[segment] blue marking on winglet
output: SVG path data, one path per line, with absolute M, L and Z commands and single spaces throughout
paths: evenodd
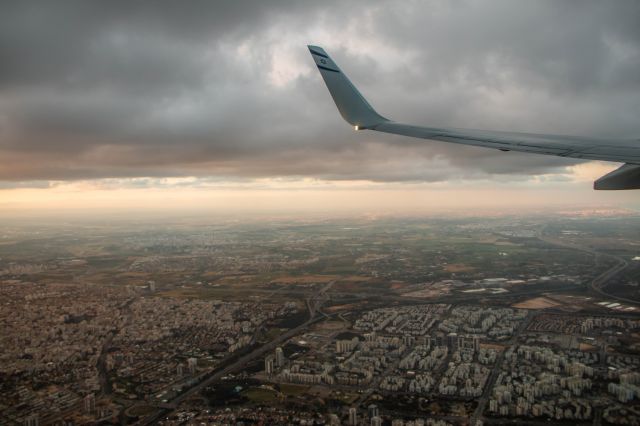
M 324 58 L 329 58 L 328 55 L 318 52 L 310 48 L 309 49 L 311 53 Z
M 339 73 L 340 71 L 326 67 L 321 65 L 317 65 L 318 67 L 318 68 L 328 71 Z

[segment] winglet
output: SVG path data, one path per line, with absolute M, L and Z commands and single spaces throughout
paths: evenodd
M 617 169 L 605 175 L 594 182 L 594 190 L 617 190 L 640 189 L 640 165 L 626 163 Z
M 383 122 L 390 121 L 377 113 L 360 93 L 347 77 L 329 56 L 321 47 L 309 45 L 309 50 L 342 117 L 357 130 L 372 128 Z

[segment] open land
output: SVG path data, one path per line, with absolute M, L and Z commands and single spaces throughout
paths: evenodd
M 369 219 L 363 220 L 238 222 L 123 223 L 45 224 L 15 221 L 0 225 L 0 324 L 0 424 L 154 424 L 227 423 L 300 424 L 341 424 L 355 413 L 360 424 L 370 424 L 373 417 L 398 424 L 538 424 L 549 421 L 582 424 L 639 424 L 640 416 L 640 216 L 622 215 L 613 217 L 511 217 L 468 219 Z

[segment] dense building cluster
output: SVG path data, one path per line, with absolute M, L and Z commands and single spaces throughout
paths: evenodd
M 452 426 L 447 421 L 430 418 L 396 418 L 380 415 L 375 405 L 366 410 L 358 410 L 352 407 L 344 412 L 330 413 L 320 413 L 315 410 L 309 410 L 299 409 L 295 410 L 270 407 L 240 408 L 230 408 L 211 410 L 181 410 L 169 418 L 162 420 L 158 424 L 164 426 L 176 426 L 186 424 L 204 424 L 225 425 L 248 424 L 277 425 L 317 425 L 338 426 L 342 425 L 365 426 L 381 426 L 384 422 L 393 426 Z
M 134 288 L 98 288 L 75 284 L 37 284 L 29 282 L 4 281 L 0 288 L 3 305 L 0 315 L 0 372 L 3 382 L 0 392 L 0 410 L 7 421 L 20 421 L 26 418 L 39 418 L 44 421 L 81 404 L 83 396 L 100 390 L 100 373 L 98 369 L 98 362 L 106 344 L 125 322 L 123 306 L 139 294 Z
M 274 368 L 272 354 L 265 359 L 265 369 L 274 379 L 291 383 L 331 385 L 335 384 L 357 388 L 365 387 L 389 393 L 401 392 L 427 396 L 433 392 L 443 396 L 456 396 L 464 398 L 473 398 L 481 395 L 492 367 L 497 360 L 498 352 L 495 348 L 483 347 L 480 341 L 504 335 L 502 331 L 487 336 L 492 330 L 509 330 L 510 334 L 526 316 L 526 312 L 510 309 L 477 308 L 464 306 L 453 307 L 443 304 L 427 304 L 423 305 L 379 309 L 362 313 L 354 322 L 353 331 L 360 333 L 346 338 L 336 338 L 333 343 L 294 361 L 289 362 L 281 369 Z
M 521 309 L 461 306 L 451 310 L 450 317 L 442 321 L 438 326 L 439 330 L 446 333 L 459 332 L 481 335 L 497 340 L 503 340 L 512 336 L 518 325 L 527 316 L 527 311 Z
M 552 334 L 531 331 L 521 336 L 517 333 L 527 326 L 527 311 L 518 309 L 427 304 L 407 307 L 383 308 L 361 313 L 354 321 L 350 337 L 337 337 L 328 345 L 323 345 L 294 361 L 287 361 L 281 369 L 273 367 L 271 379 L 276 381 L 320 385 L 339 385 L 359 389 L 366 388 L 389 396 L 400 393 L 432 398 L 437 396 L 470 400 L 486 399 L 486 412 L 488 416 L 546 418 L 557 420 L 589 421 L 607 394 L 622 404 L 635 400 L 640 396 L 640 375 L 637 371 L 640 360 L 637 356 L 609 355 L 604 358 L 600 349 L 610 341 L 610 330 L 635 326 L 635 321 L 627 318 L 579 316 L 553 316 L 549 319 L 531 318 L 534 324 L 566 320 L 555 324 L 559 329 L 584 331 L 578 339 L 559 337 L 557 341 L 575 348 L 560 348 L 550 343 L 555 339 Z M 593 392 L 603 380 L 607 393 L 594 398 Z M 610 409 L 605 415 L 623 417 L 624 411 Z M 425 328 L 416 334 L 417 323 Z M 516 343 L 521 337 L 527 344 Z M 580 350 L 580 340 L 587 350 Z
M 166 400 L 190 384 L 199 373 L 209 371 L 228 355 L 241 349 L 251 343 L 257 330 L 265 321 L 286 314 L 286 308 L 267 304 L 258 305 L 234 302 L 207 301 L 188 299 L 175 299 L 163 297 L 141 297 L 130 305 L 128 322 L 113 339 L 112 346 L 116 349 L 108 353 L 106 359 L 106 369 L 113 378 L 113 390 L 116 395 L 127 398 L 145 397 L 152 396 L 161 400 Z
M 624 224 L 601 239 L 611 221 L 595 223 L 598 233 L 560 232 L 557 222 L 542 226 L 540 220 L 498 219 L 494 222 L 454 219 L 439 221 L 365 221 L 289 222 L 240 224 L 163 225 L 138 223 L 110 231 L 106 225 L 84 228 L 75 224 L 47 231 L 27 225 L 16 233 L 5 226 L 0 238 L 0 426 L 42 426 L 54 424 L 251 424 L 436 426 L 527 423 L 640 424 L 640 321 L 631 300 L 638 297 L 637 241 L 624 238 L 638 227 Z M 597 289 L 588 287 L 624 257 L 629 267 Z M 547 236 L 557 234 L 572 246 L 555 244 Z M 566 227 L 580 226 L 577 222 L 559 220 Z
M 5 281 L 1 288 L 4 305 L 0 317 L 3 332 L 0 338 L 0 374 L 5 378 L 0 389 L 0 409 L 5 420 L 19 423 L 28 418 L 44 422 L 67 412 L 82 411 L 81 406 L 86 397 L 109 389 L 117 397 L 128 399 L 156 398 L 166 400 L 194 382 L 199 375 L 213 369 L 221 360 L 251 343 L 257 331 L 266 321 L 287 315 L 296 310 L 295 304 L 288 303 L 283 305 L 177 299 L 150 295 L 148 287 L 104 287 L 74 284 L 39 284 Z M 97 407 L 93 396 L 91 419 L 112 415 L 115 408 L 101 402 Z
M 508 348 L 505 354 L 501 372 L 496 382 L 489 405 L 489 411 L 500 416 L 525 416 L 553 418 L 557 420 L 585 420 L 593 417 L 593 401 L 583 398 L 593 386 L 594 368 L 591 364 L 595 364 L 599 360 L 596 354 L 577 352 L 557 352 L 545 347 L 520 346 Z
M 450 309 L 450 305 L 444 304 L 430 304 L 425 305 L 395 308 L 384 308 L 371 311 L 363 314 L 355 323 L 353 329 L 362 332 L 376 332 L 397 333 L 413 335 L 425 335 L 441 317 L 445 313 Z
M 608 330 L 608 334 L 615 330 L 635 330 L 640 329 L 640 320 L 608 316 L 576 316 L 556 314 L 537 315 L 529 325 L 528 330 L 542 332 L 558 332 L 566 334 L 587 334 L 599 330 Z

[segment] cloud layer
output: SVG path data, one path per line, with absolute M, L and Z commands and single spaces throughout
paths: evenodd
M 4 2 L 0 21 L 0 181 L 55 180 L 134 177 L 222 176 L 235 179 L 298 176 L 335 180 L 436 181 L 509 175 L 516 180 L 543 173 L 566 173 L 575 161 L 470 148 L 351 130 L 340 118 L 305 47 L 309 43 L 323 45 L 383 115 L 418 124 L 598 136 L 628 137 L 640 135 L 640 3 L 636 1 L 495 1 L 309 2 L 259 0 L 231 2 L 22 1 Z

